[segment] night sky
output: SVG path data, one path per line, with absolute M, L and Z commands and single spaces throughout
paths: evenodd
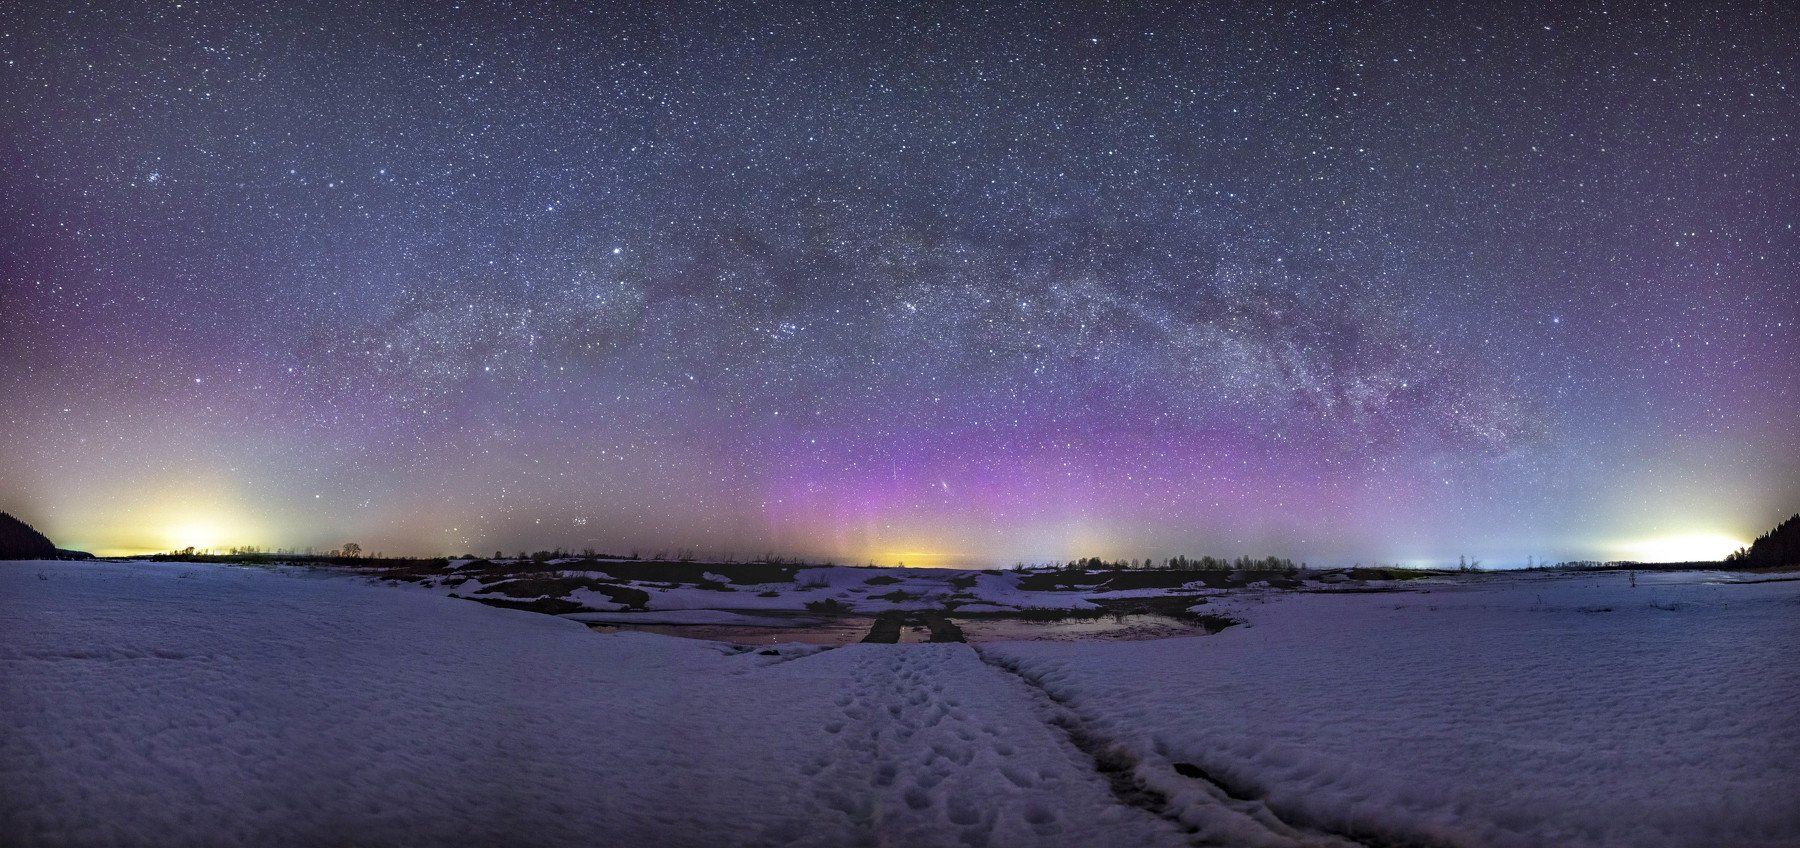
M 430 554 L 549 548 L 830 556 L 842 562 L 996 565 L 1084 556 L 1279 555 L 1321 563 L 1719 556 L 1800 506 L 1800 243 L 1796 239 L 1796 10 L 1782 3 L 1415 6 L 1407 3 L 1002 5 L 792 3 L 656 4 L 185 2 L 0 4 L 0 503 L 64 544 L 107 553 L 245 544 Z

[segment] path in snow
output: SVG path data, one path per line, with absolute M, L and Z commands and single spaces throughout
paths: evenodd
M 1800 806 L 1793 789 L 1800 753 L 1795 704 L 1800 702 L 1799 583 L 1738 583 L 1733 575 L 1695 572 L 1639 575 L 1607 572 L 1485 575 L 1422 593 L 1242 596 L 1228 610 L 1248 623 L 1211 637 L 1140 642 L 996 643 L 982 646 L 983 654 L 1019 672 L 1067 705 L 1087 731 L 1118 746 L 1141 780 L 1166 795 L 1182 820 L 1211 833 L 1232 823 L 1219 817 L 1220 792 L 1288 823 L 1376 842 L 1462 846 L 1800 846 Z
M 985 663 L 1013 675 L 1054 706 L 1052 723 L 1063 729 L 1070 743 L 1090 757 L 1096 771 L 1108 779 L 1114 793 L 1123 803 L 1145 810 L 1179 826 L 1199 846 L 1241 846 L 1341 848 L 1389 845 L 1389 841 L 1364 835 L 1360 838 L 1292 821 L 1268 805 L 1262 794 L 1235 787 L 1189 762 L 1169 763 L 1159 775 L 1159 767 L 1136 756 L 1125 740 L 1109 738 L 1081 713 L 1026 671 L 1005 658 L 978 652 Z M 1169 794 L 1156 787 L 1187 783 L 1186 809 L 1172 803 Z M 1409 840 L 1408 845 L 1428 846 L 1429 842 Z
M 1186 845 L 1176 828 L 1143 811 L 1114 802 L 1091 761 L 1045 720 L 1044 709 L 1026 685 L 984 664 L 970 647 L 960 644 L 860 645 L 841 648 L 782 667 L 785 672 L 830 676 L 843 685 L 819 730 L 833 738 L 832 746 L 814 755 L 801 770 L 814 780 L 811 792 L 829 814 L 849 823 L 865 844 L 922 845 Z

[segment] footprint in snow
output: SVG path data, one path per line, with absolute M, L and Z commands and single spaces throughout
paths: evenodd
M 976 824 L 980 820 L 981 812 L 977 806 L 966 798 L 961 796 L 952 796 L 946 801 L 947 815 L 952 823 L 963 826 Z
M 933 802 L 931 795 L 923 789 L 915 787 L 904 792 L 904 799 L 908 806 L 915 810 L 922 810 L 931 806 Z
M 1030 774 L 1009 766 L 1002 766 L 1000 770 L 1003 776 L 1016 787 L 1023 789 L 1028 789 L 1036 785 L 1036 781 Z

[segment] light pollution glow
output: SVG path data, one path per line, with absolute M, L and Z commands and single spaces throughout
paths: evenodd
M 324 14 L 288 3 L 24 5 L 0 39 L 0 136 L 10 141 L 0 200 L 0 504 L 66 545 L 113 553 L 242 545 L 427 554 L 585 548 L 983 566 L 1073 558 L 1274 555 L 1320 563 L 1714 558 L 1800 506 L 1800 264 L 1792 222 L 1793 48 L 1778 7 L 1759 3 L 1558 9 L 1554 28 L 1501 5 L 1298 7 L 1275 28 L 1260 7 L 1178 3 L 947 7 L 889 16 L 813 2 L 573 8 L 477 2 L 366 5 Z

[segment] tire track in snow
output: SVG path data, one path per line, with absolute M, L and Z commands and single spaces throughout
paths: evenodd
M 1044 703 L 1049 713 L 1048 723 L 1062 731 L 1072 745 L 1092 760 L 1095 771 L 1106 778 L 1120 802 L 1149 812 L 1182 828 L 1197 846 L 1251 846 L 1323 848 L 1398 848 L 1419 843 L 1349 835 L 1307 825 L 1282 814 L 1245 788 L 1227 785 L 1190 763 L 1150 764 L 1131 752 L 1127 746 L 1095 732 L 1074 708 L 1017 665 L 974 648 L 981 660 L 1032 690 Z M 1192 787 L 1200 788 L 1201 809 L 1175 804 L 1172 797 L 1195 798 Z

